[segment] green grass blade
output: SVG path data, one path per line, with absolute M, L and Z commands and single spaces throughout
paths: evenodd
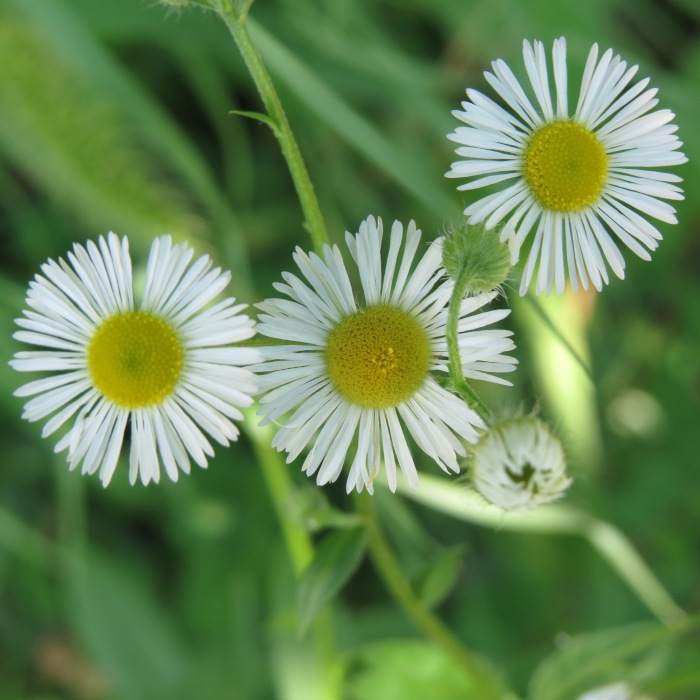
M 283 81 L 304 105 L 321 119 L 349 144 L 438 216 L 444 218 L 456 218 L 462 216 L 456 201 L 451 201 L 435 183 L 440 181 L 441 173 L 428 174 L 410 157 L 388 139 L 374 126 L 350 106 L 288 49 L 256 22 L 249 18 L 248 22 L 250 33 L 273 74 Z

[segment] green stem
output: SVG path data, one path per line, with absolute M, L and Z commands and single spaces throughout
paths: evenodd
M 279 521 L 281 525 L 286 546 L 290 556 L 295 573 L 298 577 L 313 559 L 314 551 L 312 541 L 302 523 L 292 512 L 292 481 L 282 457 L 270 445 L 274 433 L 272 429 L 258 427 L 252 413 L 247 413 L 244 426 L 253 446 L 258 462 L 262 468 L 263 475 Z
M 450 378 L 454 387 L 466 403 L 481 416 L 487 425 L 494 416 L 488 407 L 466 381 L 463 371 L 459 343 L 458 329 L 461 304 L 467 290 L 469 281 L 467 274 L 462 273 L 455 282 L 449 305 L 446 333 L 449 357 L 449 370 Z
M 311 539 L 298 516 L 293 512 L 293 485 L 285 463 L 280 454 L 270 446 L 274 433 L 271 426 L 260 428 L 256 423 L 253 411 L 248 411 L 243 425 L 252 443 L 258 462 L 262 468 L 263 474 L 278 520 L 281 525 L 286 547 L 297 579 L 314 558 L 314 547 Z M 334 652 L 334 632 L 329 612 L 325 610 L 314 622 L 313 627 L 317 656 L 322 660 L 325 670 L 326 698 L 338 698 L 339 671 Z
M 370 556 L 379 574 L 388 590 L 395 600 L 423 633 L 437 645 L 472 678 L 478 681 L 487 692 L 486 698 L 500 698 L 500 693 L 491 676 L 486 673 L 482 665 L 463 646 L 457 638 L 427 606 L 418 599 L 395 558 L 383 533 L 376 514 L 372 498 L 366 493 L 356 494 L 356 504 L 358 509 L 364 516 L 367 528 Z
M 330 244 L 318 202 L 307 169 L 287 118 L 271 79 L 251 39 L 245 24 L 246 13 L 236 14 L 232 8 L 221 8 L 221 15 L 231 33 L 252 76 L 273 126 L 273 130 L 280 144 L 282 152 L 285 158 L 304 213 L 306 227 L 310 235 L 316 252 L 320 255 L 324 244 Z

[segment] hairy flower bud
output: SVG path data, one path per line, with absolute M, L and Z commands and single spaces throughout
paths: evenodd
M 499 287 L 507 278 L 510 268 L 510 255 L 507 245 L 499 241 L 498 233 L 493 229 L 488 229 L 482 224 L 472 225 L 463 222 L 462 226 L 449 232 L 443 242 L 443 252 L 442 257 L 443 265 L 449 276 L 455 280 L 464 279 L 467 285 L 466 292 L 474 296 L 491 291 Z
M 573 481 L 566 473 L 566 462 L 561 442 L 552 435 L 545 423 L 536 418 L 511 418 L 496 424 L 481 439 L 473 449 L 471 468 L 471 476 L 474 486 L 486 500 L 507 511 L 524 512 L 561 497 Z

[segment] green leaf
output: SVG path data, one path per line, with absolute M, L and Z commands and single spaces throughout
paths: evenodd
M 355 528 L 330 533 L 323 541 L 317 550 L 315 557 L 300 578 L 297 594 L 298 627 L 300 634 L 304 633 L 310 624 L 332 598 L 342 587 L 359 566 L 366 548 L 366 533 L 364 528 Z
M 372 123 L 359 114 L 290 51 L 257 23 L 250 19 L 248 25 L 251 36 L 270 68 L 306 106 L 359 152 L 440 217 L 461 217 L 460 208 L 435 183 L 441 182 L 441 174 L 428 172 L 401 148 L 395 145 L 380 132 Z
M 468 675 L 437 647 L 426 642 L 409 640 L 397 640 L 384 642 L 366 647 L 358 654 L 346 680 L 346 697 L 350 700 L 481 700 L 484 696 L 476 680 Z M 499 686 L 501 680 L 494 675 L 494 679 Z
M 290 510 L 295 520 L 303 522 L 306 529 L 311 532 L 317 532 L 327 528 L 338 529 L 344 529 L 357 528 L 363 524 L 362 517 L 354 512 L 345 512 L 331 505 L 325 495 L 324 490 L 315 486 L 304 486 L 293 490 Z
M 567 642 L 564 648 L 553 653 L 538 667 L 531 681 L 529 700 L 569 700 L 588 689 L 625 677 L 621 675 L 630 671 L 630 665 L 624 663 L 657 645 L 675 637 L 675 632 L 655 624 L 643 623 L 578 636 Z
M 231 110 L 228 114 L 242 116 L 265 123 L 272 129 L 275 134 L 279 133 L 279 128 L 276 122 L 268 115 L 259 112 L 238 110 Z
M 417 595 L 421 601 L 431 608 L 440 604 L 449 594 L 456 584 L 461 562 L 465 549 L 464 544 L 444 549 L 438 553 L 418 575 L 415 580 L 414 587 Z
M 150 151 L 162 158 L 166 166 L 158 168 L 175 174 L 205 207 L 217 233 L 225 237 L 223 252 L 228 267 L 232 273 L 232 284 L 236 296 L 248 296 L 251 283 L 248 257 L 241 228 L 207 163 L 188 136 L 176 122 L 103 45 L 92 35 L 80 16 L 69 5 L 58 0 L 36 0 L 30 3 L 13 0 L 14 9 L 26 15 L 28 21 L 36 25 L 61 55 L 74 66 L 78 66 L 91 86 L 98 86 L 125 117 L 131 132 L 137 132 Z M 203 223 L 188 213 L 186 220 L 181 224 L 159 229 L 157 233 L 185 231 L 189 236 Z M 182 209 L 181 196 L 176 198 L 173 213 Z M 116 16 L 121 19 L 130 15 L 130 10 L 122 9 Z M 53 74 L 46 72 L 42 63 L 39 70 L 46 73 L 48 81 Z M 107 12 L 108 8 L 101 5 L 99 15 Z M 134 6 L 131 11 L 134 15 L 138 7 Z M 113 17 L 109 22 L 110 26 L 115 23 Z
M 0 145 L 53 199 L 80 212 L 88 223 L 101 229 L 112 228 L 150 237 L 167 231 L 184 233 L 194 218 L 185 205 L 186 198 L 161 176 L 155 163 L 133 137 L 133 130 L 121 109 L 108 93 L 89 80 L 80 67 L 71 62 L 33 23 L 20 21 L 6 14 L 0 22 L 0 107 L 3 117 L 0 121 Z
M 93 554 L 70 568 L 69 599 L 72 624 L 86 650 L 99 667 L 105 670 L 122 696 L 138 700 L 156 700 L 182 697 L 181 690 L 187 669 L 186 655 L 166 614 L 144 582 L 133 577 L 124 565 L 103 555 Z

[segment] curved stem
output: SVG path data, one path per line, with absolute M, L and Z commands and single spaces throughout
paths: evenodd
M 453 386 L 467 404 L 480 415 L 487 424 L 492 420 L 493 415 L 489 408 L 480 398 L 467 382 L 463 372 L 459 343 L 458 329 L 461 304 L 468 287 L 468 276 L 463 272 L 455 282 L 449 305 L 446 332 L 449 357 L 449 373 Z
M 272 127 L 288 166 L 305 218 L 305 226 L 310 234 L 315 251 L 320 255 L 324 244 L 330 244 L 318 202 L 307 169 L 287 118 L 271 79 L 250 37 L 245 24 L 246 13 L 238 15 L 229 7 L 223 7 L 220 12 L 236 43 L 255 83 L 271 122 Z
M 386 540 L 377 517 L 372 499 L 367 492 L 355 495 L 357 508 L 364 516 L 367 529 L 370 556 L 383 582 L 394 599 L 422 632 L 438 646 L 471 677 L 478 681 L 487 698 L 500 698 L 499 689 L 492 676 L 485 672 L 484 668 L 461 643 L 457 638 L 429 608 L 417 598 L 409 582 L 404 575 Z

